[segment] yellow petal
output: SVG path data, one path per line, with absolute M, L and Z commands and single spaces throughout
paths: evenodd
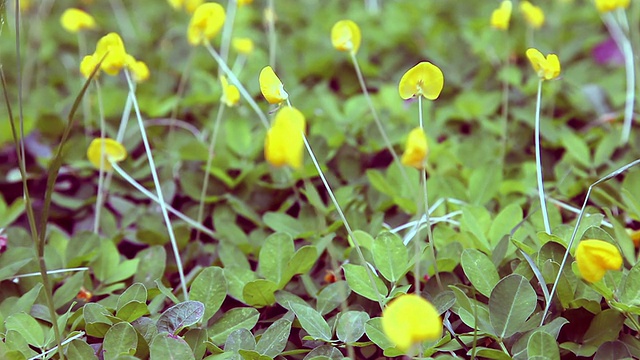
M 404 152 L 401 160 L 402 164 L 419 169 L 424 169 L 424 163 L 427 157 L 429 151 L 426 136 L 423 129 L 418 126 L 411 131 L 407 140 L 405 153 Z
M 232 43 L 233 48 L 239 53 L 244 55 L 248 55 L 252 53 L 254 48 L 254 44 L 252 40 L 249 38 L 233 38 Z
M 150 76 L 150 72 L 147 65 L 142 61 L 135 61 L 127 65 L 130 70 L 132 74 L 133 80 L 138 83 L 146 81 Z
M 98 41 L 94 55 L 97 60 L 103 59 L 101 58 L 106 55 L 104 60 L 101 65 L 101 69 L 110 75 L 117 75 L 120 70 L 125 66 L 127 57 L 123 41 L 117 33 L 112 32 L 104 36 Z
M 331 38 L 334 48 L 340 51 L 349 51 L 354 54 L 358 51 L 361 41 L 361 33 L 357 24 L 350 20 L 339 20 L 333 27 L 331 33 Z
M 89 78 L 91 74 L 98 64 L 99 59 L 98 59 L 93 55 L 86 55 L 83 59 L 80 64 L 80 71 L 82 75 L 86 78 Z
M 597 240 L 589 239 L 580 241 L 576 250 L 575 256 L 579 271 L 583 278 L 589 282 L 596 282 L 602 279 L 607 270 L 619 270 L 623 263 L 623 260 L 617 246 L 602 240 Z
M 294 168 L 301 168 L 303 161 L 303 157 L 304 143 L 303 136 L 306 126 L 306 122 L 303 114 L 298 110 L 292 107 L 284 107 L 277 112 L 272 126 L 267 133 L 265 141 L 265 159 L 274 166 L 278 166 L 288 165 Z
M 187 12 L 191 14 L 202 4 L 204 3 L 204 0 L 185 0 L 184 3 L 184 7 Z
M 240 99 L 240 95 L 239 91 L 236 86 L 229 84 L 225 76 L 221 76 L 220 79 L 222 87 L 222 93 L 221 101 L 228 106 L 231 107 L 237 104 Z
M 168 0 L 168 2 L 173 9 L 178 10 L 182 8 L 184 1 L 185 0 Z
M 96 27 L 95 21 L 93 17 L 87 13 L 79 9 L 73 8 L 69 8 L 64 11 L 60 19 L 61 24 L 64 29 L 72 33 L 76 33 L 84 29 L 92 29 Z
M 628 8 L 630 4 L 630 0 L 595 0 L 595 5 L 599 12 L 603 13 L 615 10 L 617 8 Z
M 209 3 L 204 3 L 197 7 L 191 19 L 188 29 L 188 40 L 190 44 L 195 46 L 204 43 L 205 40 L 208 40 L 216 36 L 223 26 L 225 19 L 225 10 L 220 4 L 213 2 Z
M 506 30 L 509 28 L 509 24 L 512 11 L 512 3 L 510 0 L 506 0 L 501 3 L 499 8 L 494 10 L 491 16 L 491 26 L 497 29 L 502 30 Z
M 97 138 L 92 140 L 87 151 L 87 157 L 94 167 L 98 169 L 100 168 L 101 157 L 104 158 L 104 171 L 111 171 L 113 168 L 110 162 L 119 162 L 127 158 L 127 152 L 123 145 L 115 140 L 108 138 Z M 100 155 L 104 153 L 104 156 Z
M 288 99 L 288 93 L 285 91 L 282 83 L 271 67 L 272 66 L 265 66 L 261 71 L 259 77 L 260 90 L 267 101 L 271 104 L 280 104 Z
M 434 306 L 423 298 L 415 294 L 406 294 L 398 297 L 390 302 L 383 312 L 382 319 L 382 327 L 385 334 L 396 346 L 399 349 L 406 352 L 413 344 L 420 343 L 427 340 L 438 340 L 442 335 L 442 320 Z
M 541 79 L 550 80 L 555 78 L 559 76 L 561 69 L 559 60 L 556 54 L 549 54 L 546 58 L 536 48 L 530 48 L 526 50 L 526 55 L 530 62 L 533 68 Z
M 540 28 L 544 23 L 545 18 L 544 13 L 540 7 L 536 6 L 525 0 L 520 3 L 520 9 L 523 14 L 525 19 L 529 25 L 536 29 Z
M 249 4 L 253 3 L 253 0 L 237 0 L 238 5 L 241 6 L 249 5 Z
M 415 96 L 423 96 L 429 100 L 433 100 L 437 99 L 443 89 L 444 79 L 442 71 L 436 66 L 429 62 L 421 62 L 406 72 L 402 77 L 399 84 L 399 95 L 405 100 Z

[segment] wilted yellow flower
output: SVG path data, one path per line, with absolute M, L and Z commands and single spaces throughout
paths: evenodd
M 110 75 L 116 75 L 126 64 L 126 58 L 127 56 L 123 42 L 120 36 L 116 33 L 112 32 L 104 36 L 98 41 L 94 55 L 95 60 L 98 61 L 101 59 L 107 54 L 101 65 L 101 69 Z
M 241 54 L 245 55 L 249 55 L 253 52 L 254 46 L 254 45 L 253 41 L 249 38 L 233 38 L 232 41 L 232 45 L 235 50 L 236 51 Z
M 357 24 L 350 20 L 341 20 L 334 24 L 331 33 L 331 38 L 333 47 L 340 51 L 348 51 L 354 54 L 358 51 L 361 41 L 361 33 Z
M 225 76 L 220 76 L 220 80 L 222 87 L 222 94 L 221 101 L 230 107 L 234 106 L 238 103 L 240 99 L 240 95 L 239 91 L 235 85 L 229 84 Z
M 138 83 L 146 81 L 149 78 L 150 74 L 148 67 L 143 61 L 137 61 L 133 56 L 126 54 L 126 65 L 131 72 L 134 81 Z
M 550 80 L 555 78 L 559 76 L 561 69 L 560 63 L 558 57 L 554 54 L 550 54 L 545 58 L 540 51 L 534 48 L 529 48 L 526 52 L 527 57 L 540 78 L 544 80 Z
M 509 28 L 509 24 L 512 11 L 512 3 L 510 0 L 506 0 L 501 3 L 499 8 L 495 9 L 492 13 L 490 21 L 492 27 L 501 30 L 506 30 Z
M 435 307 L 421 296 L 414 294 L 406 294 L 398 297 L 390 302 L 383 312 L 382 319 L 382 328 L 387 337 L 395 344 L 397 348 L 403 351 L 409 350 L 413 344 L 420 343 L 427 340 L 438 340 L 442 335 L 442 320 Z
M 69 8 L 64 11 L 60 19 L 61 24 L 64 29 L 72 33 L 76 33 L 84 29 L 93 29 L 97 26 L 93 17 L 87 13 L 79 9 L 73 8 Z
M 191 19 L 188 29 L 188 40 L 190 44 L 195 46 L 201 44 L 206 40 L 208 40 L 216 36 L 224 24 L 225 18 L 225 10 L 220 4 L 213 2 L 209 3 L 205 3 L 197 7 Z
M 95 68 L 98 64 L 99 59 L 97 58 L 93 55 L 86 55 L 83 59 L 80 64 L 80 71 L 82 75 L 86 78 L 89 78 L 91 74 Z
M 303 134 L 305 133 L 306 123 L 304 116 L 300 111 L 292 107 L 283 107 L 276 115 L 272 127 L 268 130 L 265 142 L 265 158 L 271 165 L 278 166 L 288 165 L 296 169 L 301 167 L 303 162 L 303 153 L 304 145 Z
M 444 77 L 442 71 L 436 66 L 429 62 L 421 62 L 406 72 L 402 77 L 399 84 L 399 95 L 405 100 L 415 96 L 423 96 L 430 100 L 435 100 L 440 94 L 443 88 L 444 82 Z
M 261 71 L 259 77 L 260 90 L 267 101 L 271 104 L 280 104 L 288 99 L 288 93 L 284 89 L 283 85 L 281 81 L 275 73 L 271 66 L 265 66 Z
M 576 250 L 575 257 L 580 273 L 585 280 L 592 283 L 598 281 L 603 278 L 607 270 L 619 270 L 623 263 L 623 260 L 617 246 L 602 240 L 589 239 L 580 241 Z
M 544 23 L 545 18 L 544 13 L 540 7 L 536 6 L 525 0 L 520 3 L 520 9 L 523 14 L 525 19 L 529 25 L 535 29 L 540 28 Z
M 599 12 L 603 13 L 611 11 L 616 9 L 617 8 L 628 8 L 630 4 L 630 0 L 595 0 L 595 5 Z
M 406 148 L 401 159 L 402 164 L 419 169 L 424 169 L 424 163 L 429 152 L 426 136 L 423 129 L 419 127 L 415 127 L 409 134 L 406 144 Z
M 127 158 L 127 152 L 123 145 L 115 140 L 108 138 L 97 138 L 92 140 L 87 151 L 87 156 L 92 165 L 98 169 L 100 168 L 101 157 L 104 157 L 104 170 L 109 171 L 113 169 L 111 162 L 119 162 Z

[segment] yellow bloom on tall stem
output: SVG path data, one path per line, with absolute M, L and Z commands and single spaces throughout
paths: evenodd
M 123 145 L 116 141 L 110 138 L 95 138 L 90 144 L 87 151 L 87 156 L 89 160 L 95 168 L 99 169 L 101 164 L 101 157 L 104 157 L 103 163 L 105 172 L 113 170 L 111 162 L 119 162 L 127 158 L 127 152 Z
M 229 84 L 227 79 L 225 76 L 221 76 L 220 79 L 223 95 L 222 93 L 221 101 L 225 104 L 230 107 L 237 105 L 240 99 L 240 95 L 239 91 L 235 85 Z
M 501 3 L 499 8 L 495 9 L 492 13 L 490 21 L 492 27 L 501 30 L 508 30 L 512 11 L 512 3 L 510 0 L 506 0 Z
M 265 142 L 265 159 L 271 164 L 278 167 L 288 165 L 296 169 L 302 167 L 304 144 L 303 135 L 306 130 L 306 121 L 303 114 L 298 110 L 292 107 L 283 107 L 276 115 L 272 127 L 268 130 Z
M 221 29 L 224 23 L 226 14 L 224 9 L 220 4 L 213 2 L 199 5 L 194 12 L 189 25 L 187 37 L 190 44 L 194 46 L 203 44 L 205 40 L 209 40 L 217 35 Z
M 587 281 L 592 283 L 601 280 L 604 276 L 607 270 L 619 270 L 623 264 L 623 260 L 617 246 L 605 241 L 589 239 L 580 241 L 576 250 L 575 257 L 581 276 Z
M 424 164 L 429 152 L 426 135 L 421 127 L 415 127 L 409 134 L 406 144 L 406 148 L 401 160 L 402 164 L 413 167 L 417 169 L 424 169 Z
M 93 55 L 86 55 L 83 59 L 80 64 L 80 71 L 82 75 L 86 78 L 89 78 L 91 74 L 95 68 L 97 66 L 100 59 L 97 58 Z
M 415 96 L 424 96 L 426 99 L 433 100 L 437 99 L 443 89 L 444 83 L 444 77 L 442 71 L 436 66 L 429 62 L 421 62 L 406 72 L 402 77 L 399 83 L 399 93 L 401 97 L 406 100 Z
M 69 32 L 73 33 L 77 33 L 81 30 L 88 29 L 92 29 L 96 28 L 96 23 L 94 18 L 89 14 L 79 9 L 74 8 L 70 8 L 64 11 L 60 19 L 61 24 L 63 28 Z
M 390 302 L 383 312 L 382 319 L 382 328 L 387 337 L 395 344 L 397 348 L 405 352 L 409 350 L 412 345 L 428 340 L 436 340 L 442 337 L 442 320 L 435 307 L 421 296 L 414 294 L 406 294 L 398 297 Z
M 113 32 L 102 37 L 98 42 L 96 46 L 96 50 L 93 56 L 95 61 L 98 61 L 107 55 L 101 65 L 101 69 L 110 75 L 117 75 L 122 68 L 126 65 L 127 56 L 123 42 L 120 36 L 117 33 Z
M 556 78 L 560 75 L 561 68 L 560 63 L 558 57 L 554 54 L 550 54 L 545 58 L 541 52 L 534 48 L 530 48 L 526 51 L 526 55 L 535 71 L 536 71 L 539 77 L 544 80 L 550 80 Z
M 250 55 L 253 51 L 254 49 L 254 45 L 253 41 L 249 38 L 233 38 L 232 41 L 232 45 L 235 50 L 237 52 L 246 56 Z
M 630 4 L 630 0 L 595 0 L 595 4 L 597 9 L 600 13 L 603 13 L 615 10 L 617 8 L 628 8 Z
M 356 55 L 361 43 L 361 33 L 357 24 L 351 20 L 340 20 L 332 26 L 331 36 L 332 44 L 338 51 L 348 51 Z
M 284 89 L 284 87 L 281 81 L 275 73 L 271 66 L 265 66 L 261 71 L 259 76 L 259 80 L 260 88 L 261 92 L 267 101 L 271 104 L 280 104 L 288 99 L 288 93 Z
M 532 4 L 528 1 L 525 0 L 520 3 L 520 9 L 523 14 L 525 19 L 530 26 L 535 29 L 540 28 L 544 24 L 545 18 L 543 10 L 539 7 Z

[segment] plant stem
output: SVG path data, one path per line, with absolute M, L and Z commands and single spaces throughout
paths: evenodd
M 535 149 L 536 159 L 537 181 L 540 204 L 542 213 L 545 230 L 546 234 L 551 234 L 551 229 L 549 221 L 544 190 L 543 175 L 543 171 L 541 161 L 540 131 L 540 119 L 541 103 L 542 79 L 540 79 L 538 85 L 538 86 L 535 121 Z
M 169 218 L 168 213 L 159 179 L 157 173 L 150 146 L 147 137 L 144 125 L 135 94 L 135 88 L 128 69 L 124 69 L 124 71 L 132 98 L 133 105 L 138 123 L 149 164 L 152 176 L 158 197 L 161 210 L 169 235 L 179 275 L 185 301 L 189 300 L 186 280 L 184 274 L 181 258 L 174 232 Z
M 105 182 L 105 157 L 106 151 L 105 149 L 106 145 L 103 140 L 101 143 L 101 150 L 98 185 L 96 200 L 94 224 L 93 230 L 94 234 L 98 234 L 99 230 L 100 218 L 103 199 L 103 194 Z M 100 127 L 100 138 L 105 139 L 105 124 L 104 111 L 101 94 L 101 88 L 98 79 L 94 79 L 94 84 L 96 88 L 96 93 L 98 100 Z
M 226 62 L 228 61 L 228 57 L 231 40 L 231 36 L 236 14 L 237 8 L 238 7 L 237 0 L 228 0 L 228 5 L 226 11 L 225 24 L 224 22 L 222 33 L 222 39 L 220 49 L 220 54 L 222 59 Z
M 268 34 L 269 48 L 269 65 L 273 68 L 275 68 L 276 60 L 276 53 L 277 41 L 275 29 L 275 13 L 274 0 L 268 0 L 267 10 L 269 15 L 267 19 Z

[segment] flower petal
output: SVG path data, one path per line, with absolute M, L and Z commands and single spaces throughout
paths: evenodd
M 361 33 L 357 24 L 351 20 L 341 20 L 336 22 L 332 28 L 331 35 L 332 44 L 338 51 L 349 51 L 354 54 L 358 51 L 361 41 Z
M 280 104 L 288 99 L 288 93 L 284 89 L 283 85 L 281 81 L 275 73 L 271 66 L 265 66 L 261 71 L 259 77 L 260 88 L 263 95 L 267 101 L 271 104 Z
M 429 62 L 421 62 L 406 72 L 401 79 L 398 87 L 400 96 L 405 100 L 415 96 L 419 96 L 421 95 L 430 100 L 434 100 L 438 98 L 443 88 L 444 82 L 444 77 L 442 71 L 436 66 Z
M 87 156 L 89 160 L 95 168 L 100 169 L 101 157 L 105 158 L 103 162 L 105 172 L 113 169 L 111 162 L 119 162 L 127 158 L 127 152 L 123 145 L 115 140 L 108 138 L 95 138 L 90 144 L 87 151 Z
M 408 351 L 413 344 L 422 342 L 428 340 L 438 340 L 442 335 L 442 320 L 435 307 L 425 299 L 415 294 L 406 294 L 398 297 L 390 302 L 383 312 L 382 319 L 382 327 L 384 332 L 390 340 L 396 344 L 396 347 L 403 351 Z
M 221 29 L 225 21 L 225 10 L 220 4 L 213 2 L 200 4 L 195 10 L 191 19 L 188 29 L 187 37 L 190 44 L 195 46 L 204 43 L 205 40 L 208 40 L 216 36 Z
M 406 145 L 406 149 L 402 156 L 401 160 L 402 164 L 423 170 L 425 161 L 429 151 L 426 136 L 423 129 L 419 127 L 415 127 L 409 134 Z
M 616 245 L 602 240 L 587 239 L 580 241 L 576 250 L 575 256 L 579 271 L 583 278 L 589 282 L 596 282 L 602 279 L 607 270 L 619 270 L 623 263 L 623 259 Z

